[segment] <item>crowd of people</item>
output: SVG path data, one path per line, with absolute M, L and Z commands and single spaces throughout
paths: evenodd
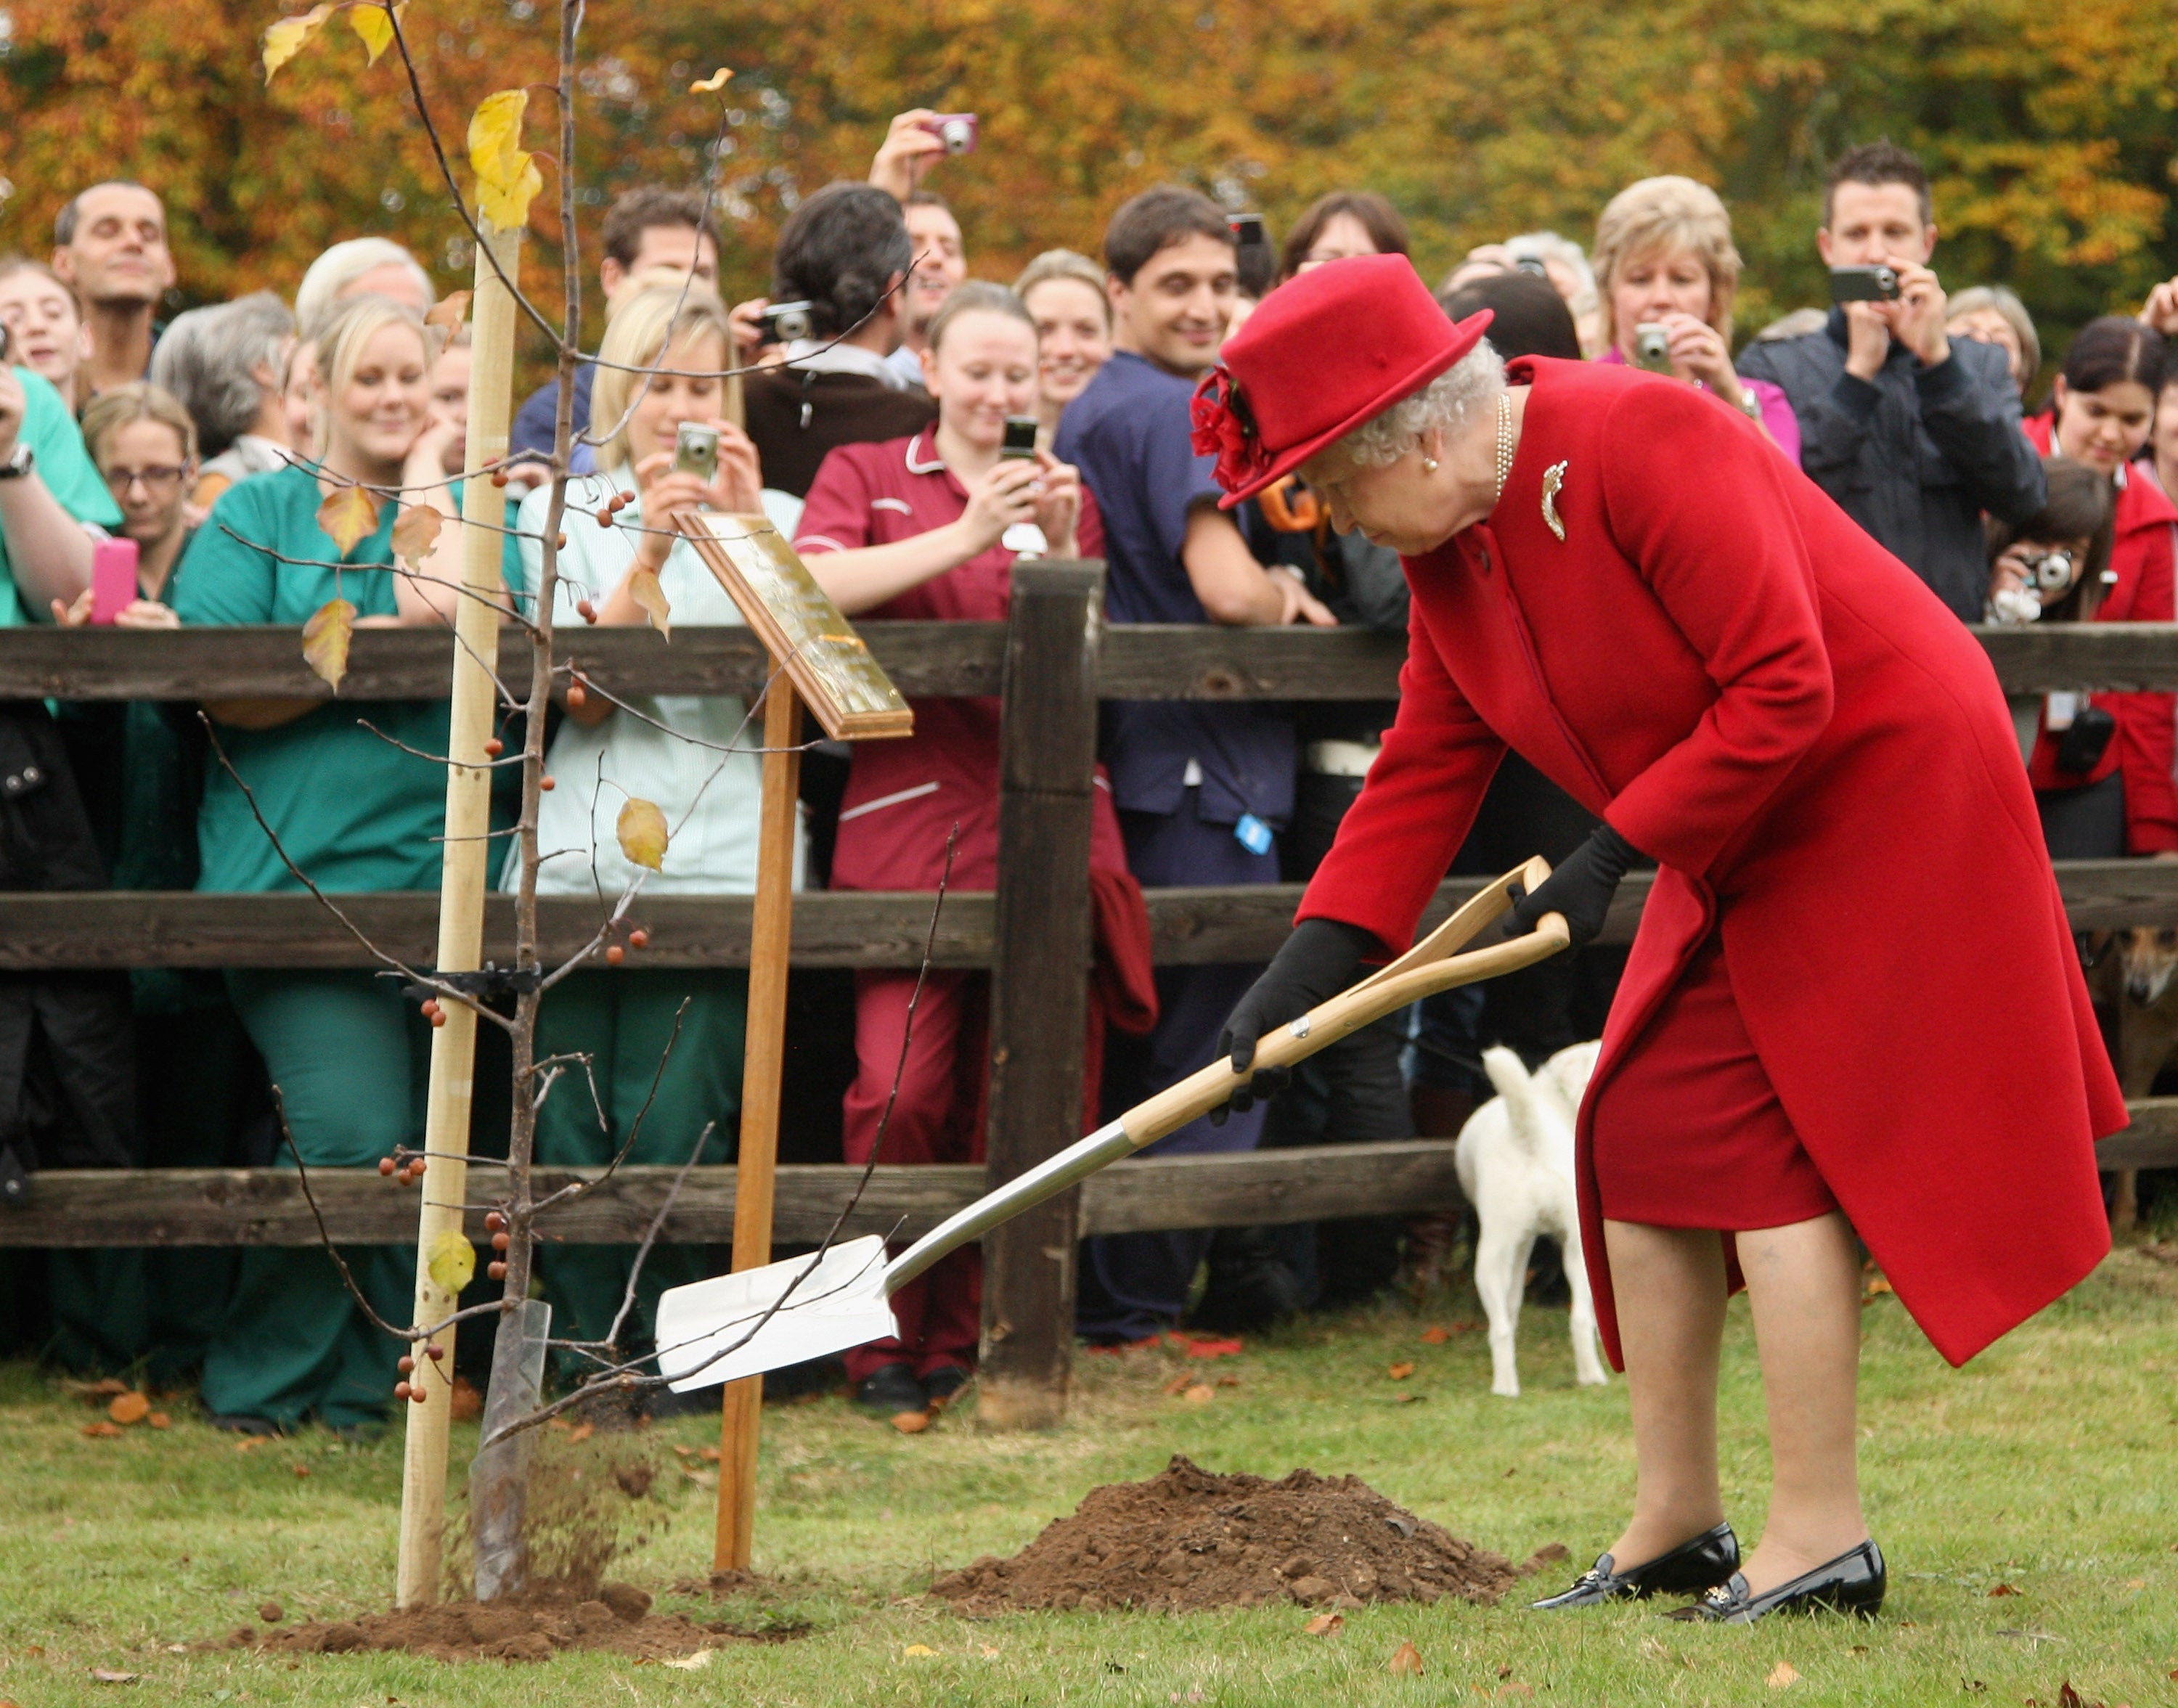
M 834 183 L 801 200 L 779 234 L 766 298 L 729 306 L 716 292 L 722 238 L 700 194 L 655 187 L 622 194 L 603 223 L 599 357 L 521 402 L 505 575 L 509 610 L 534 605 L 559 411 L 576 430 L 567 506 L 613 522 L 566 532 L 554 619 L 643 626 L 653 576 L 679 625 L 741 621 L 692 547 L 643 521 L 692 504 L 770 516 L 848 616 L 966 621 L 1002 618 L 1017 561 L 1100 557 L 1112 621 L 1406 629 L 1408 588 L 1393 550 L 1332 526 L 1329 503 L 1294 476 L 1229 510 L 1196 431 L 1196 389 L 1261 300 L 1312 269 L 1409 251 L 1399 211 L 1367 190 L 1323 196 L 1275 244 L 1261 218 L 1166 185 L 1119 206 L 1091 254 L 1052 249 L 1006 283 L 982 278 L 932 169 L 957 172 L 936 113 L 895 118 L 864 181 Z M 1636 365 L 1708 394 L 1925 582 L 1961 621 L 2172 621 L 2178 488 L 2178 280 L 2074 336 L 2037 414 L 2043 352 L 2028 309 L 2001 285 L 1946 292 L 1927 175 L 1908 152 L 1879 141 L 1834 163 L 1814 242 L 1836 297 L 1734 342 L 1740 262 L 1725 203 L 1692 178 L 1646 178 L 1611 200 L 1589 245 L 1534 232 L 1473 249 L 1436 291 L 1454 320 L 1486 311 L 1499 355 Z M 405 506 L 459 496 L 470 357 L 465 337 L 429 324 L 430 276 L 399 244 L 368 235 L 333 244 L 284 299 L 268 291 L 157 320 L 177 275 L 155 189 L 117 180 L 68 202 L 48 260 L 0 259 L 0 624 L 299 624 L 337 595 L 369 626 L 444 626 L 457 597 L 459 528 L 397 574 L 391 534 Z M 445 703 L 0 705 L 0 888 L 291 891 L 436 890 Z M 364 1167 L 420 1139 L 429 1025 L 397 984 L 364 971 L 0 974 L 0 1169 L 270 1163 Z M 1315 871 L 1376 757 L 1396 704 L 1174 701 L 1105 706 L 1088 895 L 1097 938 L 1086 1126 L 1202 1066 L 1257 967 L 1151 965 L 1141 887 L 1298 882 Z M 399 1348 L 367 1328 L 322 1252 L 70 1253 L 12 1267 L 9 1336 L 74 1366 L 200 1376 L 207 1410 L 238 1431 L 380 1422 Z M 743 893 L 754 885 L 758 766 L 738 699 L 567 694 L 550 731 L 539 890 L 612 897 L 633 877 L 612 832 L 621 798 L 655 801 L 676 829 L 651 892 Z M 1305 1064 L 1289 1095 L 1183 1128 L 1165 1151 L 1227 1151 L 1453 1133 L 1483 1088 L 1475 1059 L 1498 1042 L 1535 1061 L 1600 1031 L 1623 953 L 1595 948 L 1376 1024 Z M 746 977 L 626 966 L 578 972 L 543 1005 L 539 1055 L 584 1061 L 594 1092 L 547 1098 L 538 1147 L 546 1163 L 731 1161 L 738 1114 Z M 982 1158 L 988 976 L 932 973 L 895 1091 L 913 976 L 796 976 L 789 1154 L 889 1163 Z M 997 879 L 997 703 L 918 701 L 913 737 L 808 756 L 796 882 L 895 891 L 952 885 L 988 889 Z M 1183 1319 L 1233 1328 L 1375 1294 L 1432 1229 L 1375 1221 L 1089 1239 L 1079 1264 L 1078 1329 L 1099 1343 L 1141 1339 Z M 2022 758 L 2057 857 L 2178 853 L 2171 695 L 2049 693 L 2014 704 Z M 888 1413 L 944 1403 L 973 1371 L 981 1305 L 973 1251 L 949 1258 L 895 1300 L 901 1333 L 850 1356 L 857 1396 Z M 1482 873 L 1573 851 L 1598 822 L 1522 759 L 1507 758 L 1453 871 Z M 624 1247 L 553 1245 L 540 1268 L 564 1334 L 597 1340 L 611 1328 L 633 1257 Z M 371 532 L 345 550 L 322 529 L 320 503 L 342 481 L 388 494 Z M 358 1283 L 388 1317 L 406 1316 L 409 1259 L 391 1250 L 349 1254 Z M 706 1269 L 698 1248 L 651 1255 L 639 1302 Z M 675 453 L 684 423 L 716 434 L 716 473 L 691 473 Z M 119 548 L 134 558 L 134 598 L 101 594 L 95 565 Z

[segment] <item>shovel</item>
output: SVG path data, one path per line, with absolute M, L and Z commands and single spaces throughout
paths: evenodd
M 659 1371 L 674 1391 L 685 1393 L 824 1356 L 896 1333 L 889 1296 L 944 1256 L 1004 1222 L 1220 1106 L 1260 1069 L 1290 1066 L 1391 1012 L 1433 993 L 1512 972 L 1551 956 L 1568 946 L 1567 923 L 1558 913 L 1545 914 L 1533 933 L 1463 955 L 1464 946 L 1508 911 L 1513 884 L 1532 892 L 1550 873 L 1548 864 L 1536 857 L 1491 884 L 1414 948 L 1371 976 L 1260 1039 L 1249 1075 L 1234 1074 L 1226 1059 L 1213 1062 L 956 1213 L 889 1262 L 883 1235 L 867 1235 L 818 1252 L 665 1290 L 658 1300 L 655 1333 Z

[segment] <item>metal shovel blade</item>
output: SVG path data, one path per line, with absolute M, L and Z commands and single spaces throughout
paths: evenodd
M 886 1241 L 874 1234 L 839 1245 L 821 1255 L 811 1254 L 667 1289 L 659 1297 L 655 1329 L 659 1368 L 674 1392 L 686 1393 L 820 1357 L 897 1333 L 885 1289 Z

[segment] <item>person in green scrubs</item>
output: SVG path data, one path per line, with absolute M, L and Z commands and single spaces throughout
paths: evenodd
M 449 624 L 457 605 L 462 528 L 446 526 L 416 577 L 392 572 L 391 528 L 407 501 L 380 497 L 375 528 L 344 554 L 318 523 L 320 505 L 345 481 L 417 490 L 414 500 L 455 514 L 459 494 L 439 484 L 450 424 L 430 413 L 430 333 L 407 305 L 368 295 L 346 304 L 315 345 L 326 447 L 321 464 L 252 476 L 222 495 L 178 568 L 172 604 L 184 624 L 301 624 L 336 597 L 356 606 L 358 627 Z M 449 738 L 446 701 L 375 703 L 256 700 L 206 704 L 232 774 L 214 752 L 200 815 L 200 891 L 265 892 L 301 890 L 289 862 L 326 891 L 437 890 L 446 781 L 442 766 L 419 754 L 445 753 Z M 227 973 L 228 992 L 281 1096 L 295 1148 L 311 1167 L 369 1167 L 401 1145 L 421 1146 L 430 1030 L 391 979 L 368 971 L 236 971 Z M 244 1255 L 234 1295 L 206 1354 L 201 1393 L 216 1424 L 253 1433 L 291 1427 L 309 1416 L 342 1431 L 382 1422 L 402 1345 L 368 1324 L 323 1251 L 257 1249 Z M 359 1288 L 389 1322 L 408 1320 L 413 1258 L 399 1247 L 346 1251 Z
M 654 522 L 683 506 L 753 512 L 762 504 L 757 452 L 745 435 L 720 418 L 732 336 L 725 309 L 711 292 L 676 283 L 637 291 L 617 304 L 601 347 L 591 419 L 621 427 L 598 451 L 601 473 L 570 482 L 567 548 L 558 554 L 555 621 L 577 623 L 587 602 L 599 624 L 641 627 L 650 620 L 630 589 L 637 571 L 656 574 L 676 627 L 742 623 L 742 615 L 693 548 Z M 741 970 L 654 970 L 632 965 L 577 972 L 544 995 L 538 1015 L 538 1058 L 584 1057 L 588 1070 L 563 1073 L 538 1113 L 537 1157 L 553 1165 L 601 1166 L 627 1146 L 629 1163 L 680 1166 L 702 1145 L 703 1163 L 730 1161 L 737 1142 L 747 978 Z M 755 888 L 761 777 L 761 727 L 747 725 L 746 704 L 737 697 L 641 696 L 626 711 L 593 692 L 559 725 L 546 769 L 566 785 L 540 800 L 539 893 L 615 898 L 642 873 L 620 851 L 614 825 L 628 796 L 654 801 L 673 829 L 661 870 L 645 876 L 644 895 L 747 893 Z M 559 1336 L 600 1342 L 612 1332 L 627 1289 L 634 1246 L 552 1243 L 539 1265 Z M 650 1251 L 619 1347 L 632 1358 L 649 1344 L 658 1294 L 711 1273 L 702 1246 L 666 1244 Z M 673 467 L 681 423 L 706 424 L 720 435 L 715 480 Z M 533 599 L 542 575 L 540 535 L 551 494 L 547 486 L 530 494 L 522 511 L 524 586 Z M 638 495 L 610 529 L 587 519 L 622 490 Z M 558 1366 L 563 1379 L 578 1380 L 599 1364 L 572 1352 Z M 503 888 L 514 889 L 519 875 L 512 859 Z

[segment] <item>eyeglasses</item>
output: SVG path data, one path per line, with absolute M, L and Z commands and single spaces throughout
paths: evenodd
M 124 496 L 132 486 L 140 481 L 149 493 L 155 496 L 172 493 L 189 474 L 187 467 L 167 465 L 134 469 L 117 467 L 105 472 L 106 483 L 112 494 L 118 497 Z

